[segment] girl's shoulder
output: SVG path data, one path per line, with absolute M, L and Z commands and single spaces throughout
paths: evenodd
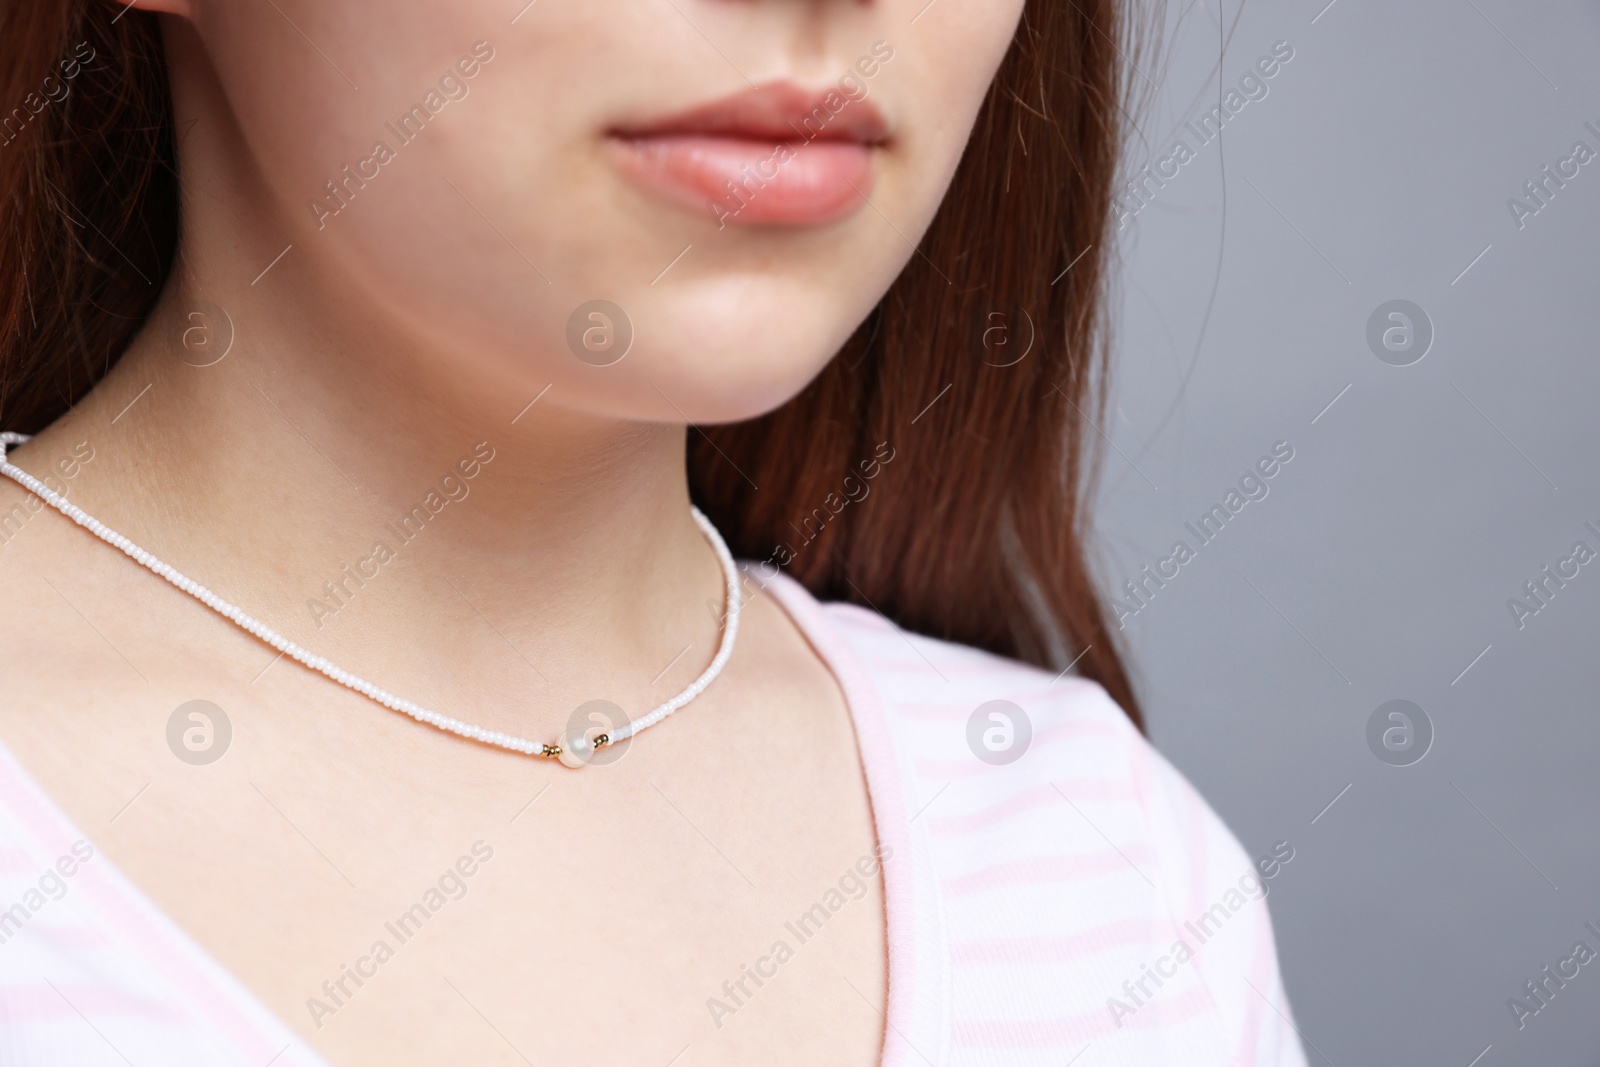
M 917 938 L 948 973 L 952 1042 L 975 1050 L 1059 1046 L 1068 1058 L 1088 1041 L 1121 1043 L 1138 1063 L 1303 1063 L 1280 980 L 1266 898 L 1272 886 L 1292 877 L 1293 842 L 1279 841 L 1253 858 L 1182 774 L 1149 743 L 1099 684 L 907 631 L 877 613 L 855 605 L 818 603 L 797 583 L 781 577 L 767 584 L 834 672 L 852 708 L 881 838 L 909 848 L 916 876 L 905 880 L 922 928 L 938 927 L 938 936 Z

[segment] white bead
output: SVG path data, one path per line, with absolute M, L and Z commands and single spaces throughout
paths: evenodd
M 586 735 L 582 726 L 577 726 L 564 731 L 558 738 L 559 752 L 558 759 L 565 767 L 576 768 L 586 765 L 594 756 L 595 747 Z

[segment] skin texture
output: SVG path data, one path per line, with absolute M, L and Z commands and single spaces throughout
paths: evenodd
M 184 189 L 181 267 L 121 363 L 80 405 L 12 458 L 36 474 L 92 449 L 65 484 L 78 505 L 299 643 L 394 692 L 494 729 L 552 739 L 577 705 L 600 696 L 639 712 L 675 693 L 708 663 L 717 640 L 718 567 L 687 512 L 684 423 L 749 418 L 783 402 L 817 373 L 900 271 L 937 207 L 1020 12 L 1020 1 L 804 3 L 770 0 L 541 1 L 525 9 L 484 0 L 377 5 L 365 0 L 167 0 L 137 5 L 164 12 Z M 47 510 L 0 545 L 0 645 L 7 653 L 0 735 L 103 853 L 334 1064 L 632 1062 L 719 1063 L 873 1063 L 881 1050 L 886 976 L 881 887 L 877 878 L 738 1013 L 715 1026 L 705 1004 L 876 845 L 848 712 L 828 671 L 773 602 L 754 599 L 730 667 L 704 697 L 639 738 L 618 764 L 575 772 L 465 743 L 403 719 L 294 665 Z M 895 54 L 867 84 L 890 132 L 875 152 L 871 202 L 824 226 L 729 225 L 641 186 L 619 167 L 607 134 L 778 79 L 827 88 L 882 40 Z M 466 889 L 319 1028 L 306 1005 L 479 839 L 494 850 Z M 306 205 L 481 40 L 494 57 L 336 216 L 321 218 Z M 482 441 L 494 451 L 468 488 L 331 616 L 307 606 Z M 598 297 L 623 306 L 637 337 L 625 360 L 602 369 L 575 359 L 564 338 L 574 308 Z M 195 698 L 224 707 L 235 733 L 224 759 L 200 768 L 175 760 L 164 735 L 173 708 Z M 193 367 L 194 342 L 226 338 L 216 307 L 231 321 L 232 345 L 219 363 Z M 0 482 L 0 513 L 24 497 Z

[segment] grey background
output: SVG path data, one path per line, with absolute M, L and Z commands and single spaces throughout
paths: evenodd
M 1582 139 L 1600 152 L 1600 63 L 1600 6 L 1590 0 L 1289 1 L 1173 0 L 1167 57 L 1140 66 L 1161 91 L 1138 124 L 1150 143 L 1132 155 L 1165 154 L 1174 128 L 1222 78 L 1230 84 L 1279 39 L 1291 42 L 1296 57 L 1125 229 L 1114 394 L 1099 524 L 1106 584 L 1117 587 L 1170 548 L 1276 441 L 1296 449 L 1264 500 L 1250 504 L 1126 626 L 1155 742 L 1206 795 L 1255 856 L 1284 839 L 1297 850 L 1270 895 L 1286 984 L 1313 1064 L 1578 1065 L 1600 1061 L 1600 960 L 1587 966 L 1519 1031 L 1506 1002 L 1581 939 L 1600 952 L 1584 921 L 1600 922 L 1600 729 L 1595 710 L 1600 684 L 1600 560 L 1587 566 L 1519 631 L 1506 602 L 1581 539 L 1600 551 L 1600 469 L 1597 263 L 1600 259 L 1600 159 L 1590 164 L 1519 232 L 1505 201 Z M 1396 297 L 1422 305 L 1437 331 L 1427 358 L 1403 369 L 1380 362 L 1364 341 L 1369 313 Z M 1434 722 L 1433 749 L 1412 767 L 1386 766 L 1366 747 L 1366 719 L 1382 702 L 1415 700 Z

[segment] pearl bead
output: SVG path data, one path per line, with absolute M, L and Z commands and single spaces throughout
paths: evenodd
M 557 742 L 560 748 L 558 759 L 565 767 L 576 768 L 586 765 L 592 758 L 595 752 L 594 744 L 587 737 L 582 726 L 568 729 L 560 735 Z

